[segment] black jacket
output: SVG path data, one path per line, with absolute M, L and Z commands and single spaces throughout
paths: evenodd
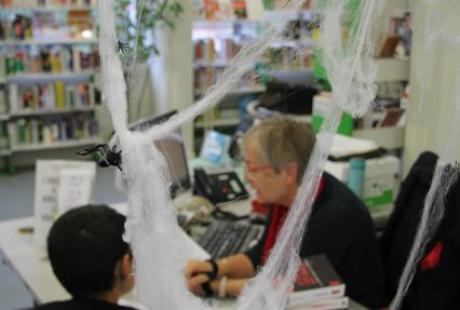
M 345 185 L 328 173 L 323 173 L 324 184 L 323 191 L 313 205 L 312 213 L 308 225 L 308 229 L 304 235 L 300 250 L 300 256 L 305 257 L 317 254 L 325 254 L 346 285 L 346 294 L 351 298 L 371 308 L 385 307 L 385 287 L 383 270 L 378 246 L 371 217 L 366 207 L 360 199 Z M 246 252 L 255 267 L 259 266 L 260 260 L 268 229 L 266 229 L 265 234 L 259 241 L 257 245 Z M 271 211 L 268 219 L 267 228 L 271 220 Z
M 444 216 L 439 227 L 434 236 L 428 243 L 423 255 L 422 261 L 417 267 L 416 274 L 403 302 L 402 309 L 415 309 L 419 310 L 430 309 L 460 309 L 460 182 L 458 181 L 450 188 L 447 197 Z M 389 220 L 381 240 L 381 244 L 385 271 L 387 279 L 387 292 L 389 300 L 393 298 L 398 287 L 400 277 L 411 249 L 424 205 L 425 198 L 430 187 L 438 156 L 430 152 L 425 152 L 419 156 L 402 185 L 395 203 L 395 208 Z M 422 262 L 441 244 L 442 250 L 435 264 L 428 268 L 422 266 Z
M 39 306 L 32 309 L 45 310 L 137 310 L 134 308 L 128 307 L 110 303 L 104 301 L 92 299 L 79 299 L 75 298 L 67 301 L 60 301 L 48 303 Z

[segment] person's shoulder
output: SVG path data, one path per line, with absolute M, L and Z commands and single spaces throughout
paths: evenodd
M 362 214 L 367 216 L 369 212 L 364 203 L 364 202 L 349 189 L 348 186 L 336 178 L 332 175 L 326 172 L 323 173 L 324 187 L 324 193 L 320 196 L 320 200 L 322 204 L 328 205 L 336 212 L 343 212 L 349 214 Z
M 67 300 L 69 301 L 61 301 L 51 302 L 30 308 L 30 309 L 41 310 L 50 310 L 69 309 L 73 309 L 71 300 Z
M 101 301 L 84 299 L 86 300 L 76 300 L 72 299 L 72 300 L 52 302 L 41 305 L 31 309 L 46 310 L 59 310 L 63 309 L 70 310 L 78 310 L 82 309 L 89 310 L 132 310 L 136 310 L 136 309 L 128 306 L 120 305 Z

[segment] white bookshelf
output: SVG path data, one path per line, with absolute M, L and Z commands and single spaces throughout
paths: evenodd
M 393 149 L 401 149 L 404 147 L 405 135 L 405 127 L 392 126 L 394 127 L 384 127 L 364 129 L 358 129 L 353 131 L 353 136 L 359 138 L 371 140 L 376 142 L 380 147 L 392 150 Z
M 11 145 L 11 153 L 25 152 L 32 151 L 45 150 L 61 148 L 70 148 L 75 147 L 102 143 L 102 138 L 94 138 L 92 139 L 70 140 L 54 142 L 55 143 L 46 143 L 48 144 L 42 143 L 35 144 L 17 145 Z
M 75 108 L 71 109 L 65 109 L 43 110 L 31 110 L 19 111 L 13 112 L 8 115 L 8 118 L 17 117 L 31 116 L 50 115 L 64 114 L 73 113 L 86 112 L 98 110 L 97 109 L 101 106 L 95 105 L 92 106 Z
M 16 68 L 0 78 L 0 82 L 7 92 L 6 97 L 8 112 L 0 115 L 0 126 L 6 129 L 9 148 L 0 150 L 0 157 L 6 157 L 8 162 L 14 162 L 8 158 L 17 153 L 50 150 L 50 154 L 55 153 L 57 149 L 65 149 L 102 143 L 100 112 L 95 92 L 98 71 L 96 53 L 98 43 L 95 18 L 96 14 L 96 2 L 92 0 L 91 5 L 83 5 L 84 1 L 79 1 L 73 6 L 37 6 L 37 1 L 14 1 L 15 7 L 0 7 L 2 19 L 9 15 L 20 14 L 31 18 L 40 12 L 54 14 L 58 16 L 70 16 L 70 11 L 77 10 L 89 12 L 87 18 L 90 32 L 85 33 L 86 28 L 80 29 L 81 34 L 70 34 L 68 24 L 59 23 L 62 27 L 55 35 L 45 36 L 41 28 L 32 28 L 32 35 L 27 39 L 14 39 L 10 37 L 5 40 L 0 40 L 0 52 L 22 50 L 28 58 L 33 50 L 64 46 L 69 52 L 65 54 L 59 54 L 60 65 L 53 64 L 49 58 L 49 70 L 40 59 L 39 68 L 42 72 L 30 72 L 38 70 L 27 59 L 22 61 L 22 69 Z M 44 134 L 45 126 L 49 131 L 52 126 L 59 126 L 59 134 L 54 133 L 51 137 L 52 143 L 43 143 L 51 140 Z M 22 96 L 25 90 L 33 95 L 32 100 Z M 85 131 L 85 136 L 77 139 L 80 135 L 81 130 Z M 27 135 L 18 134 L 25 129 Z M 51 0 L 46 0 L 47 4 L 53 4 Z M 12 172 L 15 167 L 7 167 Z M 5 59 L 10 56 L 5 52 Z M 63 140 L 56 140 L 59 136 Z
M 89 69 L 91 70 L 84 70 L 80 72 L 52 72 L 30 73 L 20 73 L 9 75 L 5 78 L 6 83 L 19 83 L 36 82 L 40 82 L 57 81 L 57 80 L 69 82 L 81 80 L 86 80 L 95 74 L 95 70 Z
M 67 12 L 73 10 L 95 10 L 98 8 L 94 6 L 86 6 L 78 5 L 76 6 L 21 6 L 15 7 L 0 7 L 2 11 L 3 12 L 7 13 L 24 12 L 24 13 L 31 12 Z
M 196 100 L 205 94 L 209 85 L 205 85 L 211 80 L 208 76 L 213 76 L 215 71 L 217 76 L 220 71 L 231 65 L 231 56 L 234 47 L 244 42 L 256 39 L 266 22 L 276 22 L 276 20 L 304 20 L 313 21 L 317 17 L 314 11 L 308 10 L 277 10 L 275 11 L 266 11 L 261 15 L 259 20 L 227 20 L 213 21 L 201 20 L 193 22 L 192 38 L 194 45 L 195 58 L 193 64 L 196 80 L 194 93 Z M 298 74 L 311 73 L 311 64 L 307 59 L 313 56 L 316 43 L 309 36 L 310 31 L 306 28 L 301 28 L 299 32 L 299 38 L 290 38 L 295 35 L 290 35 L 283 39 L 273 41 L 267 54 L 257 61 L 262 74 L 274 75 L 280 72 L 290 72 L 294 71 Z M 214 108 L 214 113 L 210 113 L 195 121 L 194 128 L 206 131 L 217 127 L 229 132 L 240 123 L 238 107 L 234 106 L 239 96 L 260 94 L 266 91 L 266 86 L 247 82 L 247 86 L 236 88 L 230 91 L 224 100 L 225 102 Z M 287 65 L 287 58 L 296 53 L 300 54 L 299 61 L 295 66 Z M 219 112 L 230 108 L 234 112 L 231 117 Z M 302 121 L 311 122 L 310 117 L 303 117 Z M 282 55 L 281 59 L 276 58 L 277 53 Z M 197 44 L 200 40 L 201 42 L 197 53 Z M 262 69 L 264 65 L 268 66 L 266 70 Z M 215 46 L 216 52 L 212 51 Z
M 29 40 L 8 40 L 0 41 L 0 46 L 14 46 L 43 45 L 65 45 L 94 44 L 98 43 L 97 39 L 87 39 L 65 38 L 57 38 L 57 39 Z
M 251 87 L 244 87 L 230 91 L 228 94 L 229 95 L 239 95 L 252 94 L 261 93 L 265 91 L 267 89 L 263 86 L 253 86 Z M 195 96 L 203 96 L 205 93 L 205 91 L 195 91 Z

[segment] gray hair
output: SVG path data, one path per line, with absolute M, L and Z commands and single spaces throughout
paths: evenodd
M 250 140 L 258 143 L 262 158 L 273 168 L 278 172 L 288 164 L 294 162 L 298 164 L 299 168 L 298 183 L 300 183 L 304 172 L 308 164 L 315 142 L 315 137 L 311 129 L 310 125 L 303 123 L 284 117 L 274 117 L 261 122 L 253 127 L 244 135 L 244 145 Z

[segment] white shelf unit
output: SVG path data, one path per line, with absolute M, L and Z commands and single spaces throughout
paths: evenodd
M 48 115 L 64 114 L 75 113 L 84 112 L 95 111 L 101 106 L 97 105 L 92 106 L 84 107 L 69 109 L 65 109 L 43 110 L 32 110 L 18 111 L 11 113 L 7 115 L 7 119 L 9 119 L 15 117 L 33 116 Z M 1 116 L 0 119 L 1 121 Z
M 384 127 L 378 128 L 360 129 L 353 131 L 353 136 L 359 138 L 371 140 L 375 141 L 379 147 L 385 148 L 390 150 L 397 149 L 402 149 L 404 146 L 405 131 L 405 127 L 399 127 L 396 126 L 392 127 Z
M 98 43 L 97 39 L 87 39 L 67 38 L 58 38 L 54 39 L 31 40 L 10 40 L 0 41 L 0 46 L 17 46 L 40 45 L 68 45 L 66 44 L 72 45 L 77 44 L 75 45 L 84 44 L 96 44 Z
M 38 68 L 24 58 L 15 58 L 22 63 L 22 68 L 14 67 L 4 77 L 0 77 L 0 81 L 7 91 L 6 99 L 9 109 L 7 113 L 0 115 L 0 126 L 6 127 L 8 135 L 9 145 L 7 149 L 0 150 L 0 157 L 5 157 L 4 166 L 13 161 L 9 157 L 17 153 L 50 150 L 49 154 L 54 153 L 56 149 L 64 149 L 102 143 L 99 115 L 99 107 L 95 92 L 98 69 L 97 53 L 98 45 L 95 17 L 97 13 L 95 6 L 48 6 L 40 7 L 30 1 L 31 7 L 1 7 L 2 20 L 12 21 L 8 14 L 18 14 L 32 18 L 44 13 L 57 14 L 63 28 L 56 35 L 46 36 L 47 32 L 40 29 L 31 28 L 32 35 L 27 36 L 23 39 L 11 39 L 11 31 L 8 38 L 0 41 L 0 51 L 6 59 L 14 56 L 19 50 L 26 57 L 30 58 L 40 56 Z M 88 11 L 86 17 L 91 28 L 80 28 L 75 36 L 66 34 L 68 24 L 62 24 L 62 16 L 66 16 L 69 23 L 73 11 Z M 49 66 L 47 70 L 42 59 L 42 50 L 50 54 L 60 50 L 67 50 L 68 56 L 64 56 L 58 52 L 59 66 L 50 62 L 54 59 L 49 58 Z M 31 87 L 34 96 L 31 104 L 26 102 L 22 95 L 26 87 Z M 51 141 L 44 131 L 45 125 L 52 132 Z M 47 86 L 48 99 L 42 92 L 42 87 Z M 13 84 L 16 90 L 10 98 L 10 88 Z M 24 129 L 27 133 L 26 138 L 21 134 Z M 58 136 L 54 127 L 59 127 Z M 14 103 L 10 102 L 12 98 L 17 98 Z M 5 167 L 11 171 L 15 168 Z M 57 86 L 61 87 L 58 94 Z M 14 136 L 10 135 L 13 128 Z
M 264 21 L 270 21 L 287 18 L 293 21 L 300 20 L 312 20 L 316 17 L 314 11 L 266 11 L 262 20 L 252 20 L 194 21 L 193 26 L 192 37 L 194 45 L 195 58 L 194 62 L 195 78 L 195 89 L 194 94 L 197 98 L 202 96 L 206 93 L 207 83 L 201 83 L 209 81 L 208 70 L 222 70 L 231 65 L 231 58 L 227 57 L 228 50 L 234 46 L 227 47 L 228 40 L 232 40 L 237 44 L 249 41 L 257 37 L 258 33 L 263 27 Z M 280 59 L 269 57 L 269 53 L 260 61 L 261 65 L 270 63 L 270 68 L 263 72 L 270 75 L 273 73 L 294 71 L 300 74 L 311 72 L 310 63 L 307 58 L 312 56 L 316 44 L 310 37 L 308 28 L 302 28 L 297 35 L 272 42 L 270 53 L 281 55 Z M 202 118 L 198 118 L 195 122 L 195 128 L 203 130 L 210 130 L 217 127 L 226 131 L 237 126 L 240 120 L 238 116 L 227 117 L 221 110 L 228 109 L 228 105 L 215 107 L 213 111 L 208 111 Z M 252 85 L 231 90 L 226 97 L 227 102 L 241 95 L 257 95 L 266 91 L 266 87 L 262 85 Z M 295 68 L 291 66 L 290 56 L 302 54 Z M 200 41 L 205 42 L 198 52 L 196 42 Z M 288 49 L 293 53 L 284 53 Z M 196 73 L 200 69 L 202 76 Z M 239 106 L 231 109 L 238 110 Z
M 254 30 L 258 23 L 257 21 L 243 20 L 228 20 L 214 21 L 201 20 L 193 22 L 192 38 L 194 53 L 194 60 L 193 64 L 195 80 L 195 85 L 194 94 L 196 101 L 205 94 L 208 88 L 217 78 L 221 72 L 232 65 L 231 60 L 237 53 L 243 43 L 256 35 Z M 254 80 L 255 74 L 251 73 L 243 78 L 240 82 L 241 85 L 230 91 L 218 106 L 208 111 L 194 122 L 194 142 L 199 141 L 199 137 L 207 131 L 216 128 L 229 132 L 233 131 L 240 121 L 238 116 L 237 107 L 240 96 L 253 95 L 257 95 L 265 91 L 265 87 Z M 225 110 L 230 110 L 231 114 L 224 114 Z M 200 147 L 195 144 L 194 147 L 196 151 Z
M 60 148 L 70 148 L 75 147 L 102 143 L 102 138 L 94 138 L 92 139 L 70 140 L 58 142 L 44 144 L 44 143 L 31 144 L 23 145 L 11 145 L 11 153 L 25 152 L 32 151 L 44 150 Z
M 94 70 L 84 70 L 80 72 L 52 72 L 30 73 L 20 73 L 9 75 L 5 78 L 5 83 L 14 83 L 37 82 L 41 82 L 58 81 L 56 80 L 70 82 L 79 80 L 88 79 L 97 72 Z
M 34 5 L 34 6 L 7 7 L 4 7 L 0 6 L 3 12 L 12 13 L 19 12 L 23 13 L 32 12 L 59 12 L 64 11 L 64 12 L 72 10 L 96 10 L 95 6 L 80 5 L 62 6 L 55 6 L 51 5 L 39 6 Z
M 255 86 L 253 87 L 244 87 L 230 91 L 228 94 L 229 95 L 235 95 L 254 94 L 261 93 L 265 91 L 267 89 L 263 86 Z M 195 91 L 195 96 L 203 96 L 205 93 L 205 91 Z

